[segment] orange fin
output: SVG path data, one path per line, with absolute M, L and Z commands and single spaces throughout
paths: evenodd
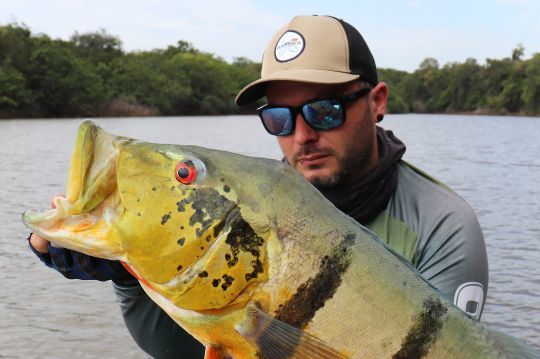
M 245 338 L 250 341 L 258 348 L 259 354 L 262 358 L 320 359 L 345 359 L 349 357 L 333 348 L 323 341 L 304 331 L 272 317 L 254 306 L 247 308 L 249 318 L 235 329 Z
M 224 357 L 221 353 L 216 347 L 212 346 L 207 346 L 205 349 L 205 354 L 204 359 L 224 359 Z

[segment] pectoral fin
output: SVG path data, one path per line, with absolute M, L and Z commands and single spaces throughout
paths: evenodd
M 348 358 L 345 354 L 341 353 L 328 345 L 328 344 L 308 333 L 270 316 L 254 306 L 247 308 L 247 318 L 242 324 L 237 326 L 236 329 L 244 338 L 254 343 L 259 350 L 259 356 L 262 358 L 283 359 L 287 358 L 298 359 L 331 359 Z
M 207 346 L 205 349 L 205 354 L 204 359 L 225 359 L 225 358 L 222 354 L 216 347 L 212 346 Z

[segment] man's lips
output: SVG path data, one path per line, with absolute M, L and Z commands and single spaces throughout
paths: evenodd
M 329 154 L 319 153 L 317 154 L 312 154 L 298 157 L 298 162 L 302 165 L 306 166 L 319 165 L 323 163 L 329 156 Z

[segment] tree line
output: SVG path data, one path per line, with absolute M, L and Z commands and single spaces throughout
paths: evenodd
M 75 33 L 69 40 L 53 39 L 43 34 L 33 34 L 26 26 L 19 24 L 0 25 L 0 118 L 49 117 L 143 116 L 148 115 L 216 115 L 252 113 L 260 103 L 238 108 L 234 103 L 235 96 L 242 87 L 259 77 L 261 64 L 245 58 L 236 58 L 230 63 L 215 55 L 197 50 L 188 42 L 180 40 L 176 45 L 150 51 L 125 52 L 121 40 L 103 30 L 87 33 Z M 413 73 L 389 69 L 379 69 L 380 80 L 388 83 L 390 88 L 389 113 L 447 113 L 540 114 L 540 54 L 534 54 L 530 60 L 523 60 L 524 49 L 519 45 L 509 57 L 501 60 L 487 59 L 484 66 L 472 58 L 462 63 L 450 63 L 441 67 L 434 58 L 425 59 Z
M 404 113 L 410 112 L 421 113 L 461 113 L 494 114 L 540 115 L 540 53 L 535 53 L 530 60 L 523 60 L 524 48 L 520 45 L 512 51 L 511 57 L 500 59 L 486 59 L 486 65 L 479 64 L 476 59 L 470 58 L 462 63 L 450 63 L 440 67 L 436 59 L 430 58 L 423 60 L 418 69 L 412 73 L 387 69 L 380 70 L 380 77 L 390 85 L 391 95 L 389 99 L 389 107 L 393 112 Z

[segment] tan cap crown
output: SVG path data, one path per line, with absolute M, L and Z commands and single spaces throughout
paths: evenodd
M 263 56 L 261 78 L 244 87 L 239 93 L 236 100 L 237 105 L 243 105 L 256 100 L 265 95 L 265 84 L 271 81 L 283 80 L 325 84 L 339 84 L 362 78 L 369 82 L 377 83 L 377 77 L 375 63 L 367 45 L 356 29 L 344 21 L 328 16 L 297 16 L 275 34 L 267 46 Z

